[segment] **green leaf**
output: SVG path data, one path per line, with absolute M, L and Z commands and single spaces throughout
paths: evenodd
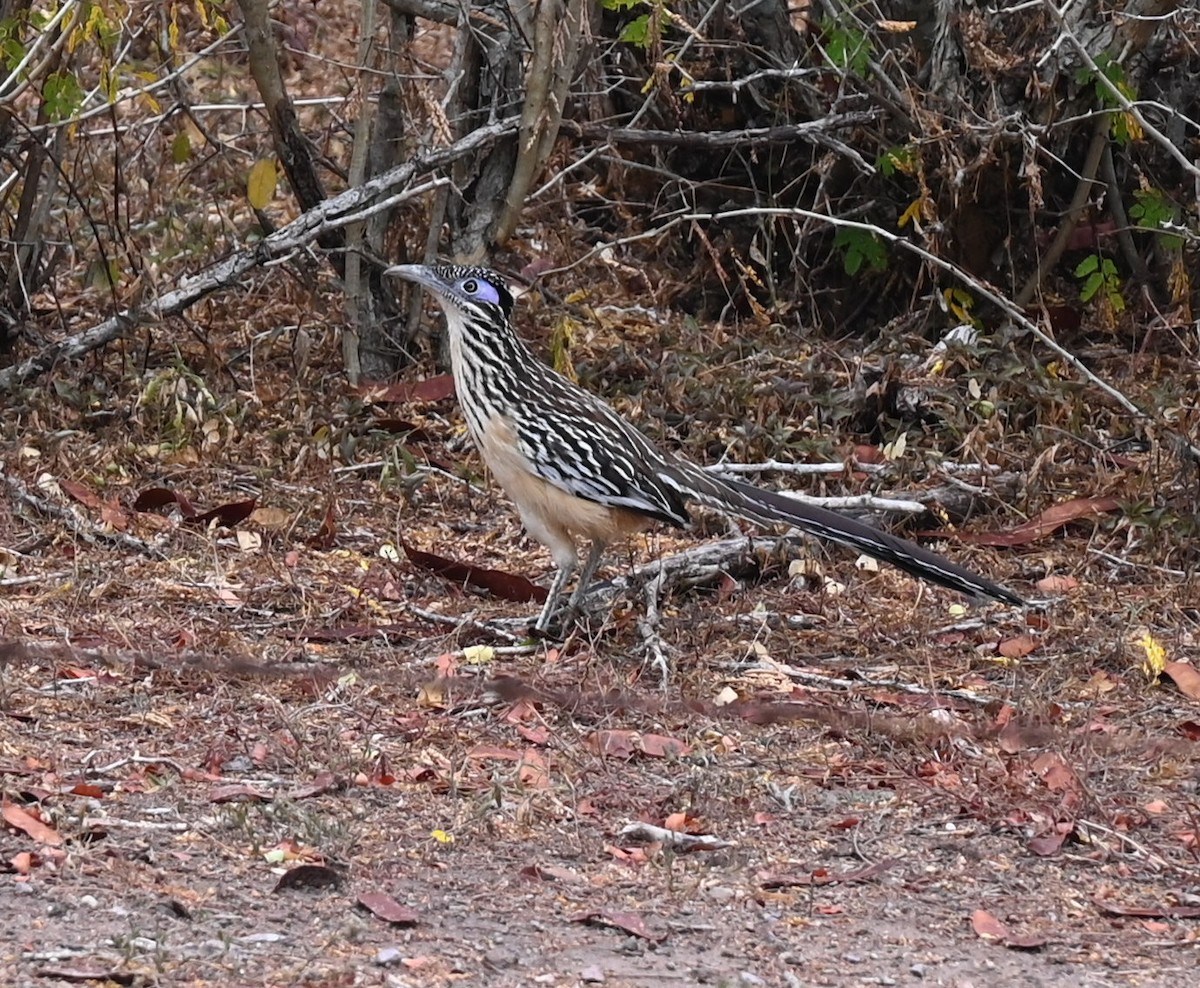
M 644 48 L 648 48 L 650 43 L 650 14 L 644 14 L 625 24 L 618 41 Z
M 1081 290 L 1080 295 L 1081 301 L 1088 302 L 1096 295 L 1103 283 L 1103 277 L 1097 273 L 1087 278 Z
M 821 29 L 826 39 L 825 50 L 831 62 L 838 68 L 852 71 L 860 76 L 867 76 L 873 51 L 870 39 L 865 33 L 854 28 L 844 26 L 830 18 L 825 18 L 821 23 Z
M 60 121 L 69 119 L 77 113 L 83 103 L 84 93 L 74 75 L 60 71 L 48 76 L 43 85 L 42 93 L 47 115 L 51 120 Z
M 1100 261 L 1098 255 L 1092 254 L 1084 258 L 1077 266 L 1074 272 L 1075 276 L 1081 278 L 1086 276 L 1098 270 Z
M 605 9 L 613 11 L 629 10 L 638 5 L 642 0 L 601 0 L 601 6 Z
M 887 253 L 882 243 L 872 234 L 856 228 L 841 227 L 835 235 L 834 245 L 843 251 L 843 264 L 845 272 L 849 275 L 856 275 L 865 263 L 874 271 L 884 271 L 887 267 Z

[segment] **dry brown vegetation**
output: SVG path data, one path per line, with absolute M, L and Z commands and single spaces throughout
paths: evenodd
M 926 511 L 903 524 L 875 503 L 873 519 L 919 537 L 1040 602 L 1028 611 L 979 606 L 774 533 L 735 533 L 708 517 L 692 533 L 656 532 L 612 555 L 584 620 L 562 641 L 530 640 L 526 579 L 545 584 L 550 559 L 523 534 L 467 444 L 451 392 L 401 299 L 380 303 L 399 382 L 346 384 L 344 258 L 290 223 L 304 193 L 284 185 L 257 211 L 245 197 L 250 168 L 279 150 L 280 132 L 244 104 L 261 98 L 236 32 L 163 89 L 61 128 L 35 130 L 47 80 L 4 97 L 7 364 L 0 368 L 0 905 L 6 918 L 0 982 L 324 985 L 1182 984 L 1195 968 L 1200 915 L 1200 797 L 1196 470 L 1195 177 L 1153 134 L 1123 134 L 1142 114 L 1185 159 L 1195 159 L 1195 11 L 1140 4 L 1156 29 L 1124 40 L 1123 75 L 1136 107 L 1100 102 L 1067 38 L 1095 57 L 1112 49 L 1117 20 L 1091 7 L 1066 24 L 1042 4 L 1020 23 L 966 9 L 940 34 L 925 9 L 813 7 L 784 36 L 805 76 L 727 95 L 732 81 L 780 69 L 760 35 L 783 26 L 685 6 L 591 11 L 591 39 L 513 235 L 473 225 L 469 158 L 410 173 L 396 192 L 447 174 L 457 183 L 411 198 L 362 236 L 360 315 L 393 289 L 370 280 L 374 254 L 408 258 L 482 243 L 499 269 L 539 284 L 518 306 L 522 334 L 665 445 L 705 462 L 833 464 L 831 472 L 759 479 L 814 494 L 917 500 Z M 301 103 L 297 121 L 332 192 L 352 169 L 356 122 L 388 77 L 359 71 L 359 4 L 281 4 L 274 9 L 282 84 Z M 132 4 L 115 62 L 163 75 L 220 38 L 217 5 Z M 403 78 L 404 154 L 367 176 L 464 139 L 479 120 L 432 75 Z M 400 41 L 401 1 L 380 8 L 381 66 L 433 73 L 455 57 L 456 34 L 420 21 L 411 56 Z M 613 40 L 641 10 L 677 18 L 643 47 Z M 84 44 L 60 53 L 87 90 L 111 55 Z M 1177 203 L 1171 240 L 1115 209 Z M 857 113 L 871 116 L 800 140 L 755 132 Z M 873 38 L 866 68 L 835 53 L 836 29 Z M 56 184 L 35 167 L 34 135 L 52 143 Z M 20 218 L 39 223 L 36 257 L 18 251 Z M 154 39 L 176 23 L 173 59 L 159 61 Z M 666 686 L 645 665 L 658 649 L 672 661 Z M 462 565 L 448 579 L 419 552 Z M 863 223 L 833 229 L 809 213 Z M 1086 301 L 1091 256 L 1102 280 Z

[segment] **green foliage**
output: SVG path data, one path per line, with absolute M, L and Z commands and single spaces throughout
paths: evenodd
M 903 146 L 898 145 L 887 149 L 877 159 L 876 165 L 886 177 L 892 177 L 897 173 L 911 175 L 915 169 L 916 159 L 916 151 L 911 145 Z
M 1140 189 L 1134 192 L 1135 204 L 1129 208 L 1129 214 L 1139 228 L 1156 234 L 1164 248 L 1177 250 L 1183 247 L 1182 237 L 1162 231 L 1162 224 L 1166 222 L 1179 223 L 1180 208 L 1159 189 Z
M 0 19 L 0 61 L 5 71 L 10 72 L 19 64 L 24 57 L 26 50 L 21 38 L 20 23 L 17 18 Z
M 643 14 L 626 24 L 622 30 L 618 40 L 621 42 L 631 44 L 645 49 L 649 47 L 652 42 L 651 19 L 651 14 Z
M 867 76 L 873 54 L 873 49 L 869 36 L 856 27 L 842 24 L 832 18 L 828 17 L 822 20 L 820 27 L 824 42 L 824 49 L 833 65 L 840 69 L 851 71 L 862 78 Z
M 1125 308 L 1125 301 L 1121 292 L 1121 280 L 1115 264 L 1111 259 L 1092 254 L 1079 263 L 1074 272 L 1075 276 L 1083 281 L 1080 291 L 1081 301 L 1088 302 L 1102 293 L 1115 312 L 1122 312 Z
M 865 262 L 873 270 L 881 272 L 887 269 L 887 253 L 884 246 L 875 235 L 861 229 L 849 227 L 839 227 L 834 239 L 835 246 L 843 251 L 843 263 L 845 272 L 852 276 L 858 273 Z
M 1101 82 L 1090 68 L 1084 67 L 1076 72 L 1076 82 L 1083 87 L 1092 86 L 1098 105 L 1105 110 L 1114 111 L 1111 126 L 1113 137 L 1124 147 L 1135 141 L 1143 137 L 1142 127 L 1135 117 L 1122 110 L 1122 103 L 1107 85 Z M 1102 53 L 1093 60 L 1104 77 L 1127 100 L 1132 101 L 1137 98 L 1136 89 L 1129 83 L 1123 67 L 1106 53 Z
M 74 75 L 68 72 L 59 71 L 48 76 L 43 85 L 42 95 L 48 117 L 55 122 L 66 120 L 74 116 L 82 106 L 85 94 Z
M 660 32 L 661 16 L 666 7 L 664 0 L 601 0 L 601 6 L 605 9 L 617 12 L 630 11 L 639 6 L 648 7 L 649 11 L 640 15 L 625 23 L 618 38 L 619 42 L 633 45 L 647 50 L 661 36 Z

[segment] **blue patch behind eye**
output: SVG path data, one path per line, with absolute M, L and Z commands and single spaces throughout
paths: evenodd
M 465 279 L 460 283 L 460 288 L 467 294 L 480 301 L 495 305 L 500 303 L 499 293 L 493 285 L 487 281 L 476 277 Z

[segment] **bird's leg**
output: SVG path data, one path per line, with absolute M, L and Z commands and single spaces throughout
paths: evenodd
M 545 631 L 554 612 L 556 603 L 562 592 L 563 588 L 569 579 L 577 564 L 566 566 L 559 566 L 552 581 L 545 603 L 534 626 L 534 630 L 540 632 Z
M 579 609 L 602 559 L 606 546 L 604 542 L 596 540 L 591 545 L 587 559 L 579 576 L 576 588 L 568 602 L 567 610 L 573 612 Z

